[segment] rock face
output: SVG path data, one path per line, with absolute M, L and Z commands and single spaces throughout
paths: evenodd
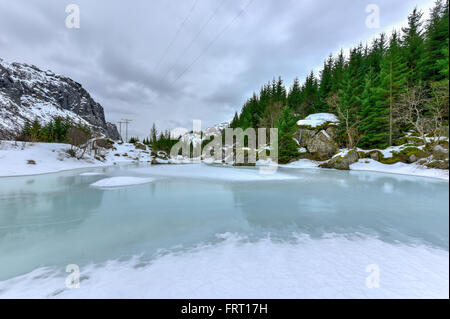
M 121 138 L 115 125 L 105 121 L 104 111 L 102 106 L 94 100 L 86 90 L 78 83 L 64 76 L 57 75 L 50 71 L 43 71 L 36 67 L 25 64 L 15 63 L 8 63 L 0 59 L 0 139 L 13 139 L 22 128 L 26 121 L 32 121 L 37 118 L 41 123 L 45 123 L 56 117 L 69 117 L 75 122 L 79 122 L 89 125 L 93 131 L 102 133 L 115 140 Z
M 340 156 L 336 156 L 331 159 L 327 162 L 320 165 L 320 167 L 325 168 L 332 168 L 340 170 L 348 170 L 350 169 L 350 165 L 358 161 L 359 159 L 359 155 L 357 151 L 355 150 L 350 150 L 344 157 Z
M 338 147 L 333 138 L 335 135 L 335 128 L 330 127 L 325 130 L 315 131 L 315 130 L 300 128 L 299 131 L 299 142 L 301 147 L 305 147 L 309 153 L 313 155 L 316 159 L 321 160 L 325 160 L 330 158 L 338 151 Z

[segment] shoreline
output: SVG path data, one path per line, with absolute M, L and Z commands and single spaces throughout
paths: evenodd
M 98 165 L 94 164 L 90 166 L 80 167 L 67 168 L 55 170 L 44 172 L 39 172 L 28 174 L 4 175 L 0 175 L 0 179 L 7 178 L 34 176 L 47 175 L 80 170 L 87 170 L 103 168 L 109 168 L 117 166 L 123 166 L 142 165 L 153 166 L 145 162 L 117 162 L 119 163 L 112 164 Z M 442 176 L 436 176 L 420 174 L 416 174 L 397 172 L 390 171 L 386 170 L 372 169 L 351 169 L 347 172 L 365 172 L 383 174 L 406 176 L 412 177 L 425 178 L 447 182 L 449 182 L 449 174 L 442 174 Z M 299 169 L 303 170 L 310 169 L 318 170 L 327 171 L 331 170 L 338 171 L 337 169 L 332 169 L 309 166 L 307 167 L 296 166 L 292 166 L 291 164 L 279 164 L 279 167 L 283 168 L 292 169 Z M 189 163 L 184 163 L 178 164 L 166 164 L 169 165 L 189 165 Z M 440 170 L 436 169 L 434 170 L 442 171 L 442 173 L 447 172 L 444 170 Z M 315 162 L 311 161 L 309 162 L 312 164 Z M 201 164 L 209 165 L 202 162 Z M 407 165 L 414 165 L 412 164 L 404 164 Z
M 103 162 L 97 160 L 92 157 L 80 160 L 64 157 L 65 152 L 69 146 L 68 144 L 46 143 L 40 143 L 26 144 L 23 146 L 15 145 L 13 141 L 1 141 L 0 146 L 0 178 L 33 176 L 57 173 L 82 169 L 94 169 L 118 166 L 148 164 L 151 159 L 148 151 L 139 150 L 132 144 L 115 144 L 115 149 L 107 151 Z M 389 174 L 408 176 L 429 178 L 449 182 L 449 171 L 447 170 L 432 168 L 428 168 L 414 164 L 397 163 L 393 164 L 385 164 L 369 159 L 364 159 L 352 164 L 349 171 L 360 171 Z M 279 164 L 279 167 L 293 169 L 312 169 L 329 170 L 331 169 L 318 167 L 320 162 L 307 159 L 301 159 L 288 164 Z M 260 162 L 256 164 L 256 167 L 263 167 L 269 163 Z M 26 163 L 32 159 L 35 164 Z M 181 165 L 176 162 L 167 165 Z

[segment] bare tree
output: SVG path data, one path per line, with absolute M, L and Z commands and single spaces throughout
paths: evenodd
M 68 137 L 71 145 L 71 152 L 75 158 L 76 157 L 78 158 L 76 159 L 81 159 L 88 150 L 92 149 L 93 144 L 91 143 L 90 142 L 90 134 L 76 127 L 71 127 L 68 133 Z
M 428 110 L 427 105 L 429 104 L 429 100 L 426 95 L 425 88 L 421 85 L 410 87 L 406 87 L 405 92 L 401 94 L 398 102 L 393 105 L 393 117 L 395 122 L 404 125 L 412 127 L 420 136 L 425 144 L 426 142 L 425 135 L 430 128 L 431 124 L 430 118 L 425 117 Z
M 282 108 L 283 108 L 283 104 L 280 102 L 271 102 L 267 107 L 263 118 L 261 118 L 260 122 L 260 126 L 263 127 L 270 128 L 274 128 L 276 124 L 280 117 Z
M 354 148 L 358 144 L 362 137 L 358 126 L 360 122 L 360 118 L 353 115 L 353 111 L 349 108 L 345 106 L 340 103 L 338 95 L 336 93 L 327 99 L 327 103 L 331 110 L 332 110 L 337 114 L 340 124 L 344 126 L 347 143 L 347 148 L 350 149 Z
M 436 82 L 431 84 L 431 90 L 430 94 L 431 98 L 429 100 L 428 107 L 430 115 L 431 127 L 432 132 L 434 137 L 437 137 L 434 142 L 439 143 L 440 137 L 445 131 L 443 123 L 444 123 L 444 118 L 448 118 L 449 114 L 449 84 L 448 80 L 443 82 Z

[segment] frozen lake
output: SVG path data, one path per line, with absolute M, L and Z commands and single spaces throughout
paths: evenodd
M 198 165 L 128 166 L 83 170 L 28 177 L 0 178 L 0 298 L 17 297 L 154 297 L 203 298 L 352 297 L 434 297 L 449 298 L 449 182 L 424 178 L 377 173 L 285 168 L 272 175 L 261 175 L 256 168 L 230 168 Z M 67 264 L 77 264 L 81 272 L 80 288 L 66 288 Z M 367 277 L 373 275 L 373 269 L 377 269 L 379 287 L 368 288 Z

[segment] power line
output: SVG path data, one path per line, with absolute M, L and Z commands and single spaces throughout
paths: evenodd
M 195 0 L 189 11 L 184 19 L 180 25 L 178 29 L 161 56 L 158 62 L 155 67 L 155 71 L 157 70 L 160 64 L 161 64 L 165 57 L 168 52 L 181 32 L 181 31 L 186 23 L 189 19 L 197 4 L 199 0 Z
M 207 46 L 205 48 L 197 58 L 193 60 L 185 70 L 173 81 L 169 84 L 171 85 L 175 84 L 185 73 L 189 71 L 189 70 L 207 51 L 228 29 L 248 8 L 254 1 L 255 0 L 249 0 L 246 6 L 241 10 L 238 13 L 223 29 L 219 32 L 213 40 L 209 42 Z M 150 104 L 157 98 L 156 94 L 150 102 Z M 224 1 L 222 1 L 220 5 L 216 8 L 216 12 L 221 5 Z M 166 77 L 167 75 L 169 73 L 166 73 Z
M 219 4 L 215 9 L 206 22 L 205 22 L 197 33 L 188 45 L 181 53 L 173 64 L 165 74 L 163 78 L 163 82 L 164 81 L 170 72 L 174 69 L 177 64 L 185 54 L 192 46 L 206 27 L 212 20 L 226 0 L 222 0 Z
M 174 84 L 199 60 L 209 49 L 231 26 L 246 10 L 253 2 L 255 0 L 249 0 L 246 6 L 241 10 L 239 12 L 226 26 L 222 29 L 212 41 L 210 41 L 203 51 L 197 57 L 171 84 L 173 85 Z

